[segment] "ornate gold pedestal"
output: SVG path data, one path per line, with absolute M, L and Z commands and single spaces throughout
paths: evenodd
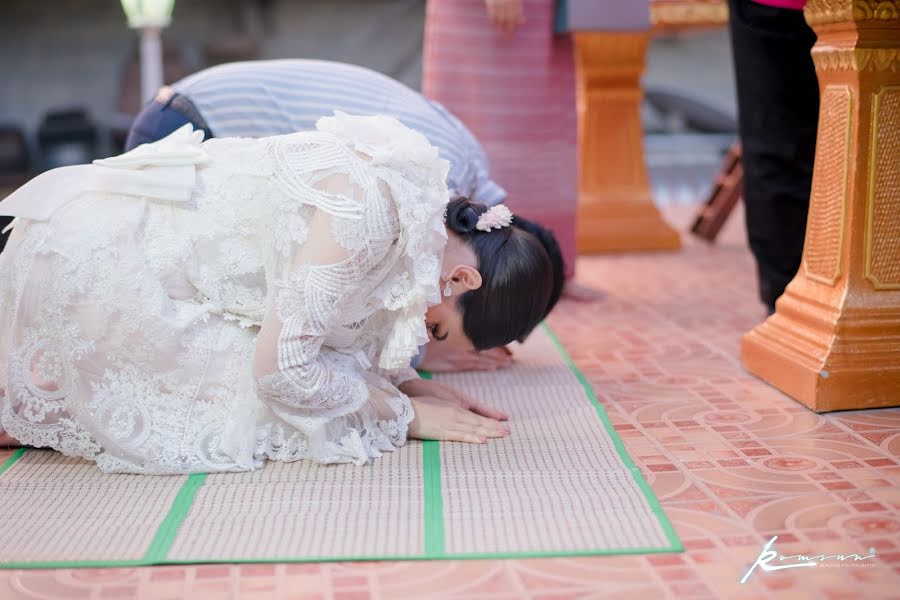
M 680 235 L 665 222 L 653 203 L 645 167 L 639 106 L 643 94 L 639 83 L 650 33 L 578 32 L 575 36 L 578 97 L 580 170 L 579 209 L 577 223 L 577 241 L 579 253 L 587 253 L 644 250 L 671 250 L 680 248 Z
M 820 84 L 821 102 L 817 148 L 802 268 L 777 304 L 776 314 L 744 336 L 741 357 L 747 369 L 817 412 L 900 405 L 900 0 L 809 0 L 804 15 L 819 37 L 812 51 Z

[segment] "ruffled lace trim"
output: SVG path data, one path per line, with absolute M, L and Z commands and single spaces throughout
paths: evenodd
M 290 461 L 309 459 L 323 464 L 336 463 L 353 463 L 359 466 L 381 457 L 384 452 L 393 451 L 406 444 L 409 423 L 416 417 L 410 400 L 405 394 L 396 390 L 382 397 L 391 415 L 380 415 L 371 405 L 366 403 L 369 392 L 365 389 L 352 413 L 332 419 L 325 419 L 318 417 L 295 417 L 269 422 L 257 428 L 254 456 L 257 460 L 267 459 L 271 460 Z M 270 375 L 258 381 L 257 394 L 262 398 L 280 398 L 290 393 L 283 377 L 279 375 Z M 269 402 L 270 406 L 277 405 L 277 399 Z
M 423 317 L 429 305 L 441 302 L 439 283 L 442 254 L 448 238 L 444 223 L 449 194 L 447 179 L 450 163 L 439 157 L 438 150 L 420 133 L 387 116 L 353 116 L 336 110 L 334 117 L 323 117 L 316 123 L 317 130 L 329 133 L 343 141 L 356 152 L 366 156 L 377 169 L 377 174 L 389 187 L 397 209 L 401 227 L 401 245 L 403 253 L 395 273 L 376 294 L 381 298 L 385 309 L 394 312 L 395 320 L 376 364 L 382 369 L 394 370 L 406 367 L 429 337 Z

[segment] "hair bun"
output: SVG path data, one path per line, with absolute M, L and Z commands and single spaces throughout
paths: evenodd
M 449 203 L 447 209 L 447 226 L 453 231 L 458 234 L 468 234 L 476 230 L 476 226 L 480 217 L 487 209 L 483 204 L 471 202 L 465 199 L 456 199 Z

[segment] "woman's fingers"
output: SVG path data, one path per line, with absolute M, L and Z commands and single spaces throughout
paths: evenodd
M 493 369 L 501 369 L 508 368 L 512 363 L 512 359 L 510 356 L 493 354 L 494 355 L 482 356 L 479 359 L 487 366 L 489 366 Z
M 488 360 L 497 365 L 504 368 L 510 366 L 512 363 L 512 351 L 505 347 L 498 347 L 483 351 L 477 354 L 484 360 Z
M 511 363 L 511 359 L 504 355 L 498 355 L 489 351 L 484 352 L 473 352 L 468 355 L 467 359 L 467 370 L 480 370 L 478 371 L 494 370 L 508 367 Z
M 457 425 L 448 430 L 447 432 L 451 439 L 461 441 L 472 437 L 483 440 L 494 439 L 505 437 L 505 433 L 490 430 L 482 427 L 467 425 Z
M 439 399 L 435 397 L 426 396 L 411 398 L 415 412 L 415 416 L 409 427 L 409 436 L 421 439 L 433 439 L 474 443 L 483 443 L 490 439 L 502 438 L 510 433 L 509 427 L 498 420 L 487 416 L 482 416 L 464 408 L 457 403 Z
M 470 411 L 478 415 L 499 421 L 505 421 L 510 417 L 502 411 L 485 405 L 469 398 L 464 406 Z
M 505 437 L 510 431 L 508 427 L 495 420 L 477 415 L 467 411 L 461 411 L 456 417 L 455 422 L 447 424 L 447 429 L 457 440 L 466 441 L 474 436 L 480 439 L 493 439 Z
M 474 432 L 483 435 L 490 434 L 491 437 L 501 437 L 509 434 L 510 430 L 507 428 L 494 421 L 493 424 L 477 423 L 460 423 L 454 426 L 450 426 L 455 430 L 460 431 Z
M 475 414 L 495 420 L 500 421 L 508 420 L 508 415 L 501 411 L 488 406 L 476 400 L 468 394 L 453 387 L 447 386 L 447 390 L 460 404 L 465 409 Z
M 488 438 L 501 438 L 506 436 L 509 434 L 508 430 L 501 430 L 491 429 L 484 427 L 479 426 L 476 430 L 476 434 Z
M 472 412 L 467 411 L 459 416 L 459 422 L 463 427 L 475 430 L 479 428 L 488 431 L 501 433 L 505 436 L 510 430 L 508 426 L 494 419 L 478 415 Z
M 506 421 L 509 419 L 509 415 L 497 409 L 492 408 L 479 403 L 474 403 L 469 406 L 469 410 L 479 415 L 500 421 Z
M 509 433 L 486 427 L 469 425 L 461 425 L 447 431 L 450 440 L 456 441 L 467 441 L 474 438 L 483 441 L 490 439 L 497 439 L 505 437 Z
M 418 396 L 427 393 L 433 396 L 456 404 L 464 409 L 485 417 L 500 421 L 508 420 L 508 415 L 502 411 L 490 407 L 478 401 L 467 393 L 452 386 L 429 380 L 417 380 L 413 382 L 405 383 L 401 388 L 407 395 Z
M 437 373 L 446 372 L 469 371 L 490 371 L 511 366 L 512 362 L 510 350 L 503 348 L 497 348 L 479 352 L 472 350 L 462 350 L 436 345 L 434 349 L 429 349 L 421 368 Z
M 441 384 L 441 396 L 449 400 L 455 401 L 463 408 L 476 414 L 496 420 L 501 421 L 508 420 L 508 415 L 501 411 L 490 407 L 478 401 L 473 397 L 463 391 L 451 386 Z
M 511 358 L 504 355 L 500 356 L 495 354 L 477 353 L 473 352 L 460 361 L 459 370 L 466 371 L 491 371 L 510 367 L 512 362 Z

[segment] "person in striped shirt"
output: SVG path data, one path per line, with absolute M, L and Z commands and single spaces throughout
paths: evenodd
M 126 150 L 160 139 L 188 123 L 204 131 L 206 137 L 241 137 L 258 138 L 314 129 L 317 120 L 336 111 L 360 115 L 382 114 L 394 117 L 407 126 L 420 131 L 451 164 L 447 182 L 452 199 L 464 198 L 492 207 L 506 200 L 507 192 L 491 179 L 488 161 L 482 146 L 462 123 L 442 106 L 390 77 L 363 67 L 337 62 L 301 59 L 277 60 L 236 62 L 213 67 L 191 75 L 163 89 L 137 116 L 127 137 Z M 432 344 L 427 354 L 423 350 L 414 366 L 434 372 L 466 370 L 491 370 L 511 365 L 511 353 L 504 347 L 477 353 L 466 353 Z M 562 293 L 565 268 L 558 244 L 551 231 L 517 216 L 515 224 L 538 236 L 553 261 L 557 281 L 546 312 L 552 309 Z

